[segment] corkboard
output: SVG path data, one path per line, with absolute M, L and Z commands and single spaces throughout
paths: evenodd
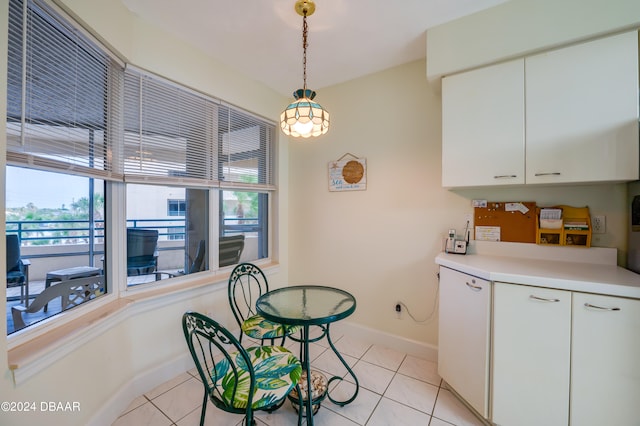
M 536 243 L 536 221 L 537 219 L 535 202 L 519 202 L 528 208 L 528 212 L 523 214 L 519 211 L 507 211 L 505 208 L 506 202 L 487 202 L 487 207 L 478 207 L 474 208 L 474 226 L 488 226 L 500 228 L 500 241 L 511 242 Z

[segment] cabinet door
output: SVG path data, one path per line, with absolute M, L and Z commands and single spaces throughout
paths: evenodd
M 490 282 L 442 267 L 440 273 L 438 371 L 440 376 L 483 417 L 488 417 L 488 379 L 489 365 L 488 361 L 490 322 Z
M 520 184 L 524 183 L 524 61 L 521 59 L 488 67 L 443 78 L 442 83 L 442 168 L 442 185 L 446 187 Z
M 529 57 L 525 59 L 526 117 L 526 183 L 619 181 L 638 179 L 638 33 L 635 31 Z
M 577 426 L 602 425 L 626 425 L 639 424 L 640 420 L 640 301 L 615 297 L 575 293 L 573 303 L 573 334 L 571 388 L 571 424 Z
M 547 289 L 495 282 L 494 286 L 493 317 L 492 388 L 492 421 L 498 425 L 538 426 L 567 425 L 569 420 L 570 343 L 571 339 L 571 293 L 567 291 Z

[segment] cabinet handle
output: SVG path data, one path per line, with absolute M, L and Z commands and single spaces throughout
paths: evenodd
M 559 172 L 547 172 L 545 173 L 535 173 L 535 175 L 536 177 L 541 176 L 558 176 L 562 174 Z
M 532 295 L 530 295 L 529 298 L 533 300 L 547 302 L 560 302 L 560 299 L 554 298 L 544 298 Z
M 475 285 L 475 280 L 472 280 L 472 282 L 473 284 L 471 284 L 468 282 L 465 283 L 471 290 L 476 291 L 481 291 L 482 289 L 482 287 L 480 286 L 473 285 L 474 283 Z
M 609 308 L 611 307 L 603 307 L 595 305 L 593 305 L 589 303 L 585 303 L 584 306 L 588 308 L 591 308 L 599 310 L 612 311 L 620 311 L 621 309 L 617 307 Z
M 498 175 L 494 176 L 494 179 L 498 179 L 511 178 L 515 178 L 518 176 L 516 175 Z

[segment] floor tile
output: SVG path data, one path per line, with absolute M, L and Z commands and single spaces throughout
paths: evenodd
M 187 372 L 185 372 L 166 382 L 158 386 L 144 395 L 151 400 L 168 391 L 186 381 L 191 379 L 193 376 Z M 195 374 L 198 375 L 197 370 L 194 369 Z
M 321 355 L 312 361 L 312 369 L 318 369 L 327 372 L 332 376 L 344 377 L 348 372 L 344 365 L 332 350 L 325 350 Z M 355 365 L 358 360 L 357 359 L 347 355 L 342 356 L 351 369 Z
M 164 393 L 151 401 L 155 405 L 173 421 L 178 421 L 190 413 L 195 409 L 201 406 L 204 393 L 204 388 L 201 382 L 195 378 L 191 378 L 170 390 Z
M 373 345 L 362 357 L 361 359 L 368 362 L 391 370 L 396 371 L 405 357 L 405 354 L 396 350 L 378 345 Z
M 329 410 L 322 406 L 314 417 L 314 426 L 358 426 L 358 424 L 347 418 L 333 411 Z
M 427 414 L 414 409 L 387 398 L 382 398 L 370 419 L 367 423 L 367 426 L 403 426 L 428 425 L 431 417 Z
M 333 403 L 327 399 L 323 403 L 323 407 L 335 412 L 359 424 L 364 425 L 371 415 L 379 402 L 381 396 L 366 389 L 360 388 L 357 395 L 356 399 L 350 403 L 342 407 Z M 345 401 L 351 398 L 354 394 L 356 390 L 355 384 L 342 381 L 331 392 L 331 396 L 334 400 L 341 401 Z
M 297 426 L 298 415 L 296 411 L 293 407 L 290 401 L 286 400 L 282 406 L 272 413 L 265 412 L 263 411 L 256 413 L 256 418 L 265 424 L 271 426 Z M 303 424 L 306 422 L 303 418 Z
M 209 400 L 205 417 L 204 426 L 241 426 L 244 416 L 238 414 L 234 414 L 226 412 L 217 408 Z M 178 426 L 188 426 L 199 425 L 201 413 L 201 405 L 200 405 L 184 417 L 175 423 Z
M 436 362 L 424 360 L 410 355 L 407 355 L 398 370 L 398 373 L 424 381 L 437 386 L 441 384 L 441 377 L 438 375 Z
M 353 370 L 359 382 L 360 386 L 381 395 L 385 392 L 395 374 L 394 372 L 379 366 L 361 360 L 354 366 Z M 349 382 L 353 382 L 353 380 L 349 374 L 344 379 Z
M 118 418 L 113 424 L 113 426 L 158 426 L 171 425 L 172 421 L 166 416 L 156 407 L 150 402 L 148 402 Z
M 398 374 L 396 374 L 384 395 L 388 398 L 411 407 L 428 414 L 432 412 L 438 392 L 438 387 L 422 381 Z
M 148 402 L 148 400 L 144 395 L 140 395 L 132 401 L 129 405 L 121 414 L 125 414 L 135 409 Z
M 338 351 L 343 355 L 348 355 L 357 358 L 361 358 L 368 349 L 372 346 L 370 343 L 348 336 L 344 336 L 338 342 L 334 344 Z
M 444 389 L 440 389 L 435 407 L 433 412 L 433 416 L 459 426 L 480 426 L 484 424 L 461 402 L 449 391 Z

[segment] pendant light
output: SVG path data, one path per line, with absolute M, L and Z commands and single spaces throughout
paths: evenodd
M 303 84 L 303 88 L 295 91 L 293 95 L 296 100 L 292 103 L 288 105 L 281 115 L 280 120 L 281 129 L 285 134 L 289 136 L 306 138 L 319 136 L 326 133 L 329 128 L 329 113 L 319 104 L 313 100 L 316 94 L 313 90 L 307 89 L 306 78 L 306 60 L 308 25 L 307 24 L 307 17 L 313 14 L 315 10 L 315 3 L 311 0 L 298 0 L 295 4 L 295 9 L 297 13 L 303 17 Z

